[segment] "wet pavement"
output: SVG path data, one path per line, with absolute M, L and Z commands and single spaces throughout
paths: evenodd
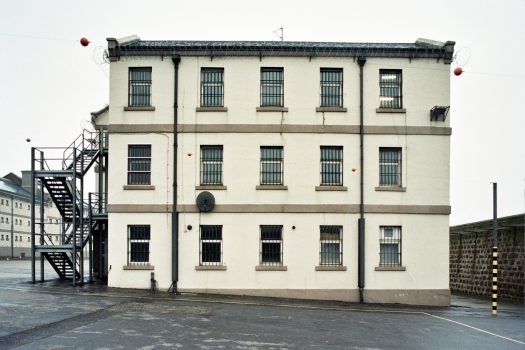
M 166 293 L 112 288 L 97 283 L 73 288 L 70 281 L 58 281 L 49 267 L 45 277 L 47 282 L 30 284 L 30 263 L 26 261 L 0 261 L 0 349 L 270 349 L 510 349 L 525 349 L 525 314 L 523 305 L 500 303 L 497 317 L 491 316 L 491 301 L 454 295 L 451 307 L 444 308 L 412 307 L 393 305 L 362 305 L 349 303 L 319 302 L 264 298 L 193 295 L 174 295 Z

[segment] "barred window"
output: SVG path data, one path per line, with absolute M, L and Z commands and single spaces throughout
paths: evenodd
M 402 74 L 401 70 L 388 70 L 380 69 L 380 79 L 379 83 L 380 91 L 380 108 L 387 108 L 398 109 L 402 108 Z
M 149 263 L 150 245 L 150 225 L 129 225 L 128 228 L 128 264 L 136 264 L 138 265 L 143 264 L 145 265 Z
M 128 145 L 128 185 L 151 185 L 151 145 Z
M 379 152 L 379 186 L 401 186 L 401 148 L 397 147 L 380 147 Z
M 380 266 L 401 266 L 401 226 L 380 226 Z
M 152 81 L 151 79 L 152 67 L 138 67 L 136 68 L 129 68 L 129 100 L 128 102 L 129 106 L 144 107 L 151 106 L 151 85 Z
M 1 240 L 4 241 L 4 235 L 2 233 L 1 237 Z
M 283 146 L 261 146 L 260 149 L 261 153 L 260 166 L 260 185 L 283 185 Z
M 200 179 L 201 185 L 222 185 L 223 183 L 222 175 L 223 167 L 223 145 L 202 145 L 201 148 L 201 174 Z
M 321 153 L 320 168 L 320 176 L 321 180 L 319 184 L 329 186 L 343 186 L 343 146 L 321 146 L 320 149 Z
M 284 104 L 284 89 L 283 72 L 283 68 L 261 68 L 261 106 L 275 106 L 282 107 Z
M 343 91 L 343 69 L 333 69 L 321 68 L 320 73 L 320 107 L 343 107 L 343 101 L 342 97 Z
M 200 265 L 222 265 L 222 226 L 218 225 L 200 225 Z
M 283 225 L 260 225 L 260 265 L 267 266 L 283 266 L 283 258 L 282 231 Z
M 342 265 L 342 226 L 320 226 L 320 266 L 338 266 Z
M 224 106 L 224 80 L 223 82 L 224 74 L 224 68 L 201 68 L 201 107 L 220 107 Z

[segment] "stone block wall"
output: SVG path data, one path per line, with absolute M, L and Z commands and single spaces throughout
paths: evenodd
M 492 293 L 492 234 L 489 230 L 485 232 L 464 232 L 456 234 L 452 233 L 450 237 L 450 291 L 490 297 Z M 511 227 L 498 230 L 498 299 L 524 302 L 525 274 L 524 264 L 525 257 L 524 227 Z

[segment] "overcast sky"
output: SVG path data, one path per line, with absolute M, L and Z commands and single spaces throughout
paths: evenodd
M 492 218 L 492 181 L 498 182 L 500 216 L 525 212 L 525 114 L 523 105 L 525 101 L 525 0 L 473 1 L 403 1 L 292 1 L 208 1 L 48 1 L 0 0 L 0 67 L 2 71 L 0 85 L 0 177 L 11 172 L 19 173 L 30 166 L 30 146 L 64 146 L 70 143 L 90 117 L 90 112 L 100 109 L 108 102 L 108 79 L 104 71 L 108 68 L 95 63 L 107 37 L 120 37 L 135 34 L 146 40 L 162 39 L 229 40 L 279 40 L 273 31 L 283 25 L 285 41 L 413 42 L 420 37 L 443 41 L 454 40 L 457 48 L 471 53 L 469 62 L 464 66 L 465 73 L 459 77 L 451 76 L 451 125 L 453 129 L 451 157 L 451 224 L 457 224 Z M 77 40 L 84 36 L 93 41 L 86 49 Z

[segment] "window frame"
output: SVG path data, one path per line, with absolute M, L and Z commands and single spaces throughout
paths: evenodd
M 320 68 L 320 107 L 328 107 L 343 108 L 343 90 L 344 86 L 343 75 L 343 68 Z M 327 74 L 331 73 L 333 74 L 338 73 L 340 79 L 335 81 L 329 80 L 323 80 L 323 73 Z M 335 87 L 338 91 L 337 95 L 329 94 L 323 94 L 323 87 Z M 336 96 L 335 101 L 339 103 L 326 103 L 333 99 L 333 96 Z M 326 99 L 328 96 L 328 100 Z
M 260 72 L 260 107 L 284 107 L 284 67 L 261 67 Z M 271 89 L 276 87 L 280 92 L 273 94 L 265 93 L 265 88 Z M 269 79 L 264 77 L 265 73 L 269 73 L 271 77 L 273 77 L 276 79 Z M 273 99 L 274 99 L 278 102 L 272 104 Z
M 283 185 L 284 181 L 284 150 L 283 146 L 260 146 L 260 185 Z M 265 171 L 265 165 L 269 165 L 271 164 L 278 164 L 279 168 L 279 172 L 273 172 Z M 271 150 L 271 157 L 264 157 L 263 158 L 264 154 L 263 150 Z M 270 176 L 270 180 L 278 179 L 274 181 L 269 181 L 265 176 Z M 275 152 L 272 150 L 279 151 L 281 152 Z M 272 157 L 275 156 L 275 158 Z
M 403 182 L 402 179 L 402 147 L 379 147 L 379 187 L 401 187 Z M 395 152 L 398 158 L 381 157 L 387 152 Z M 383 167 L 395 167 L 396 171 L 392 172 L 383 172 Z M 397 181 L 391 181 L 396 178 L 397 176 Z
M 224 107 L 224 68 L 220 67 L 201 67 L 200 84 L 200 107 Z M 220 81 L 214 81 L 213 79 L 209 79 L 210 75 L 208 74 L 214 74 L 211 76 L 220 77 Z M 219 91 L 219 93 L 214 93 L 210 94 L 207 88 L 211 88 L 213 92 Z
M 319 266 L 343 266 L 343 226 L 337 225 L 320 225 L 320 236 L 319 259 Z M 327 250 L 323 250 L 323 246 L 327 246 L 329 244 L 338 244 L 338 251 L 335 255 L 338 261 L 334 262 L 327 262 L 325 258 L 330 255 L 333 259 L 334 255 L 331 251 L 329 255 Z M 337 229 L 337 233 L 338 235 L 337 239 L 329 239 L 326 237 L 323 238 L 323 233 L 329 234 L 334 232 L 323 232 L 323 230 L 328 231 L 331 229 Z M 325 252 L 325 254 L 322 253 Z
M 343 179 L 344 169 L 343 167 L 344 163 L 344 146 L 320 146 L 320 186 L 340 186 L 342 187 L 344 183 Z M 324 150 L 333 150 L 329 153 L 333 153 L 333 151 L 340 151 L 340 159 L 323 159 Z M 324 171 L 324 165 L 332 165 L 328 168 L 335 167 L 337 164 L 340 170 L 336 172 L 330 172 Z M 338 181 L 324 181 L 326 176 L 334 176 L 334 175 L 338 177 Z
M 379 69 L 379 108 L 386 109 L 403 109 L 403 94 L 402 87 L 403 89 L 402 69 Z M 384 82 L 382 77 L 388 75 L 396 75 L 397 77 L 394 82 Z M 383 91 L 391 91 L 387 94 L 383 94 Z M 398 89 L 398 94 L 395 94 L 396 88 Z M 382 90 L 384 89 L 392 89 L 390 90 Z
M 222 225 L 200 225 L 199 230 L 199 266 L 223 266 L 223 244 Z M 219 249 L 218 252 L 214 252 L 213 256 L 218 257 L 217 261 L 213 261 L 210 259 L 205 259 L 211 261 L 205 261 L 204 257 L 205 251 L 204 246 L 205 244 L 216 245 L 218 244 Z M 210 238 L 203 238 L 203 230 L 214 230 L 208 233 L 217 234 L 218 232 L 219 236 L 218 237 Z
M 151 251 L 150 247 L 151 239 L 151 225 L 128 225 L 127 229 L 128 233 L 127 238 L 127 266 L 145 266 L 150 265 L 150 259 Z M 147 238 L 132 238 L 132 233 L 133 229 L 144 229 L 144 232 L 136 232 L 145 236 L 147 233 Z M 144 249 L 140 251 L 133 251 L 133 244 L 140 244 L 147 247 L 147 253 Z M 137 261 L 137 257 L 136 253 L 140 255 L 141 259 Z
M 223 165 L 224 153 L 224 149 L 223 145 L 200 145 L 200 186 L 223 186 L 223 173 L 224 169 Z M 213 151 L 209 159 L 204 159 L 205 150 Z M 212 165 L 212 169 L 216 167 L 219 171 L 210 171 L 206 170 L 208 165 Z M 220 155 L 220 158 L 212 158 L 216 155 Z
M 393 225 L 380 225 L 379 246 L 379 267 L 402 267 L 402 227 Z M 394 246 L 397 245 L 397 252 L 395 253 L 385 251 L 381 251 L 383 246 Z M 387 229 L 392 229 L 392 237 L 386 237 L 385 233 Z M 387 261 L 386 257 L 393 258 L 392 261 Z
M 259 256 L 259 266 L 284 266 L 283 261 L 283 225 L 260 225 Z M 279 261 L 272 260 L 268 260 L 268 256 L 265 257 L 265 254 L 279 254 Z M 274 245 L 279 244 L 278 249 L 271 249 L 271 251 L 265 250 L 265 245 Z M 264 238 L 263 236 L 266 234 L 270 235 L 278 232 L 279 238 Z M 279 230 L 272 232 L 270 230 Z M 267 233 L 263 231 L 268 230 Z
M 152 81 L 152 67 L 129 67 L 128 74 L 128 107 L 151 107 L 152 105 L 151 101 L 152 93 L 151 95 Z M 137 72 L 144 73 L 145 78 L 141 79 L 132 79 L 132 75 Z M 148 92 L 139 94 L 135 93 L 135 88 L 139 86 L 145 88 L 143 89 Z M 144 103 L 137 103 L 136 98 L 140 99 L 144 99 Z M 146 77 L 149 72 L 149 81 Z
M 152 154 L 152 144 L 129 144 L 128 147 L 127 175 L 127 185 L 151 185 Z M 131 151 L 133 147 L 149 147 L 149 156 L 131 156 Z M 149 170 L 131 170 L 133 160 L 134 161 L 139 161 L 141 160 L 145 161 L 149 160 L 149 162 L 143 163 L 148 165 Z M 142 174 L 147 175 L 146 177 L 147 181 L 132 181 L 132 176 L 137 174 Z

